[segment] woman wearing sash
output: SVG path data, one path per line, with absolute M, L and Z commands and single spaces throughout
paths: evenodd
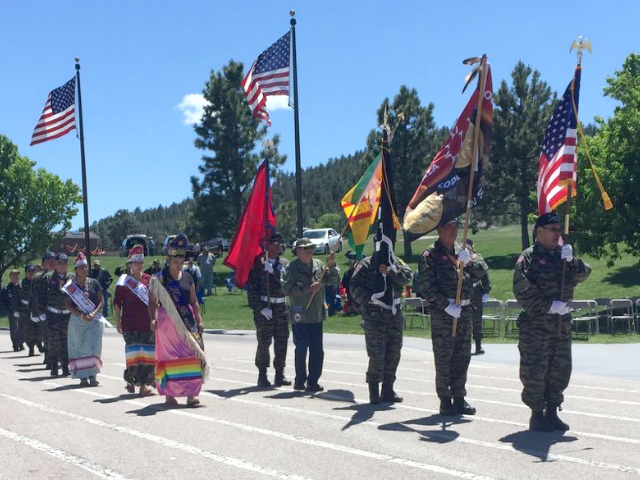
M 148 290 L 150 275 L 143 273 L 144 263 L 144 248 L 140 245 L 136 245 L 130 250 L 126 265 L 128 273 L 121 275 L 116 284 L 114 300 L 114 309 L 116 317 L 116 330 L 124 336 L 125 344 L 126 368 L 124 372 L 124 379 L 127 383 L 126 390 L 130 393 L 134 393 L 137 385 L 141 395 L 148 395 L 154 392 L 148 387 L 153 385 L 154 381 L 155 357 L 155 335 L 151 328 L 151 323 L 148 311 L 149 295 Z
M 182 270 L 188 241 L 184 234 L 179 234 L 170 244 L 168 254 L 168 266 L 151 278 L 149 292 L 149 314 L 151 318 L 151 327 L 156 333 L 155 355 L 156 365 L 156 387 L 159 393 L 166 396 L 166 404 L 177 405 L 176 397 L 187 397 L 187 405 L 193 406 L 200 403 L 198 397 L 203 381 L 208 375 L 209 368 L 207 363 L 202 339 L 203 327 L 193 279 L 189 273 Z
M 74 263 L 76 278 L 71 280 L 62 288 L 68 296 L 66 300 L 66 307 L 71 313 L 68 328 L 68 341 L 69 369 L 73 378 L 80 379 L 80 386 L 96 386 L 100 383 L 95 379 L 102 366 L 101 356 L 103 331 L 104 327 L 101 313 L 103 305 L 102 287 L 96 279 L 88 277 L 88 264 L 84 253 L 79 252 Z

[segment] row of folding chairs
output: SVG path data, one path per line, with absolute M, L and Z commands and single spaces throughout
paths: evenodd
M 594 300 L 574 300 L 568 303 L 572 314 L 572 328 L 576 338 L 584 337 L 588 339 L 591 334 L 599 334 L 601 321 L 606 322 L 607 333 L 616 333 L 616 327 L 621 324 L 623 328 L 617 330 L 629 333 L 640 332 L 640 299 L 596 299 Z M 521 303 L 514 299 L 510 299 L 503 302 L 496 299 L 491 299 L 483 304 L 483 336 L 494 336 L 517 337 L 519 333 L 517 321 L 522 309 Z M 427 303 L 419 297 L 407 297 L 404 302 L 405 316 L 405 329 L 422 328 L 429 328 L 429 317 Z

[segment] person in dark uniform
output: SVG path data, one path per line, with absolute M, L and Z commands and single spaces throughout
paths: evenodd
M 50 251 L 45 251 L 42 258 L 42 264 L 40 270 L 36 272 L 31 283 L 31 294 L 29 300 L 29 307 L 31 319 L 35 322 L 43 343 L 44 358 L 43 362 L 49 370 L 51 367 L 48 355 L 49 333 L 46 323 L 46 308 L 43 307 L 41 298 L 44 293 L 44 277 L 46 273 L 54 270 L 56 254 Z
M 290 381 L 284 375 L 289 334 L 288 313 L 285 294 L 282 288 L 284 273 L 289 263 L 287 259 L 281 258 L 282 248 L 284 244 L 284 237 L 276 231 L 267 242 L 267 260 L 263 254 L 256 258 L 248 279 L 248 302 L 254 313 L 254 322 L 256 326 L 257 348 L 255 360 L 255 364 L 259 371 L 258 382 L 258 387 L 267 387 L 272 386 L 267 377 L 267 369 L 270 363 L 269 350 L 272 340 L 274 344 L 274 359 L 275 377 L 274 382 L 275 386 L 292 385 Z
M 14 352 L 22 351 L 24 348 L 20 330 L 20 322 L 19 291 L 21 287 L 19 280 L 19 276 L 20 272 L 16 269 L 12 269 L 9 274 L 10 282 L 7 286 L 4 293 L 5 308 L 7 308 L 8 312 L 10 332 L 10 336 Z
M 483 304 L 489 300 L 489 295 L 491 288 L 491 284 L 488 272 L 478 280 L 473 282 L 471 296 L 473 334 L 473 339 L 475 343 L 475 354 L 480 355 L 486 353 L 482 347 Z M 471 252 L 476 252 L 472 238 L 466 241 Z
M 25 277 L 21 282 L 17 300 L 20 316 L 20 326 L 23 340 L 27 345 L 29 349 L 29 356 L 35 356 L 35 347 L 37 346 L 39 352 L 43 353 L 42 336 L 42 331 L 39 327 L 40 323 L 38 317 L 32 318 L 29 306 L 32 289 L 32 285 L 35 273 L 35 268 L 32 264 L 25 267 Z

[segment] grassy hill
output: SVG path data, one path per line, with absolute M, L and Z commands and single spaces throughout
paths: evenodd
M 518 225 L 484 230 L 473 236 L 476 247 L 488 263 L 493 287 L 491 296 L 501 300 L 513 298 L 512 287 L 513 268 L 520 252 L 520 231 Z M 589 279 L 576 288 L 575 299 L 591 299 L 600 297 L 617 298 L 640 296 L 640 269 L 637 258 L 626 255 L 611 268 L 606 267 L 606 261 L 583 257 L 593 268 L 593 272 Z M 207 298 L 204 319 L 207 328 L 224 329 L 253 329 L 253 315 L 247 304 L 245 292 L 228 293 L 223 284 L 231 272 L 218 258 L 215 269 L 216 273 L 217 294 Z M 340 333 L 363 333 L 359 323 L 361 317 L 345 317 L 339 315 L 329 318 L 324 331 Z M 436 235 L 430 235 L 413 243 L 413 250 L 419 254 L 406 260 L 415 272 L 420 253 L 436 240 Z M 640 335 L 593 336 L 590 342 L 609 342 L 640 341 Z M 102 266 L 113 274 L 114 269 L 125 261 L 121 257 L 101 257 Z M 342 272 L 346 271 L 348 261 L 343 252 L 336 255 Z M 430 332 L 421 330 L 409 330 L 406 335 L 419 336 L 428 336 Z M 403 256 L 401 236 L 397 243 L 397 255 Z M 365 254 L 369 255 L 373 249 L 371 242 L 365 250 Z M 0 326 L 7 326 L 7 319 L 3 318 L 0 322 Z M 288 258 L 294 258 L 288 250 L 284 255 Z M 3 286 L 8 279 L 6 274 L 2 281 Z M 152 261 L 147 259 L 148 265 Z

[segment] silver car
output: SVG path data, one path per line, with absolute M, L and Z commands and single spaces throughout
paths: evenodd
M 303 236 L 309 239 L 316 247 L 313 253 L 320 253 L 327 254 L 331 251 L 338 252 L 342 251 L 342 240 L 339 234 L 334 229 L 328 228 L 323 228 L 319 229 L 310 229 L 303 232 Z

